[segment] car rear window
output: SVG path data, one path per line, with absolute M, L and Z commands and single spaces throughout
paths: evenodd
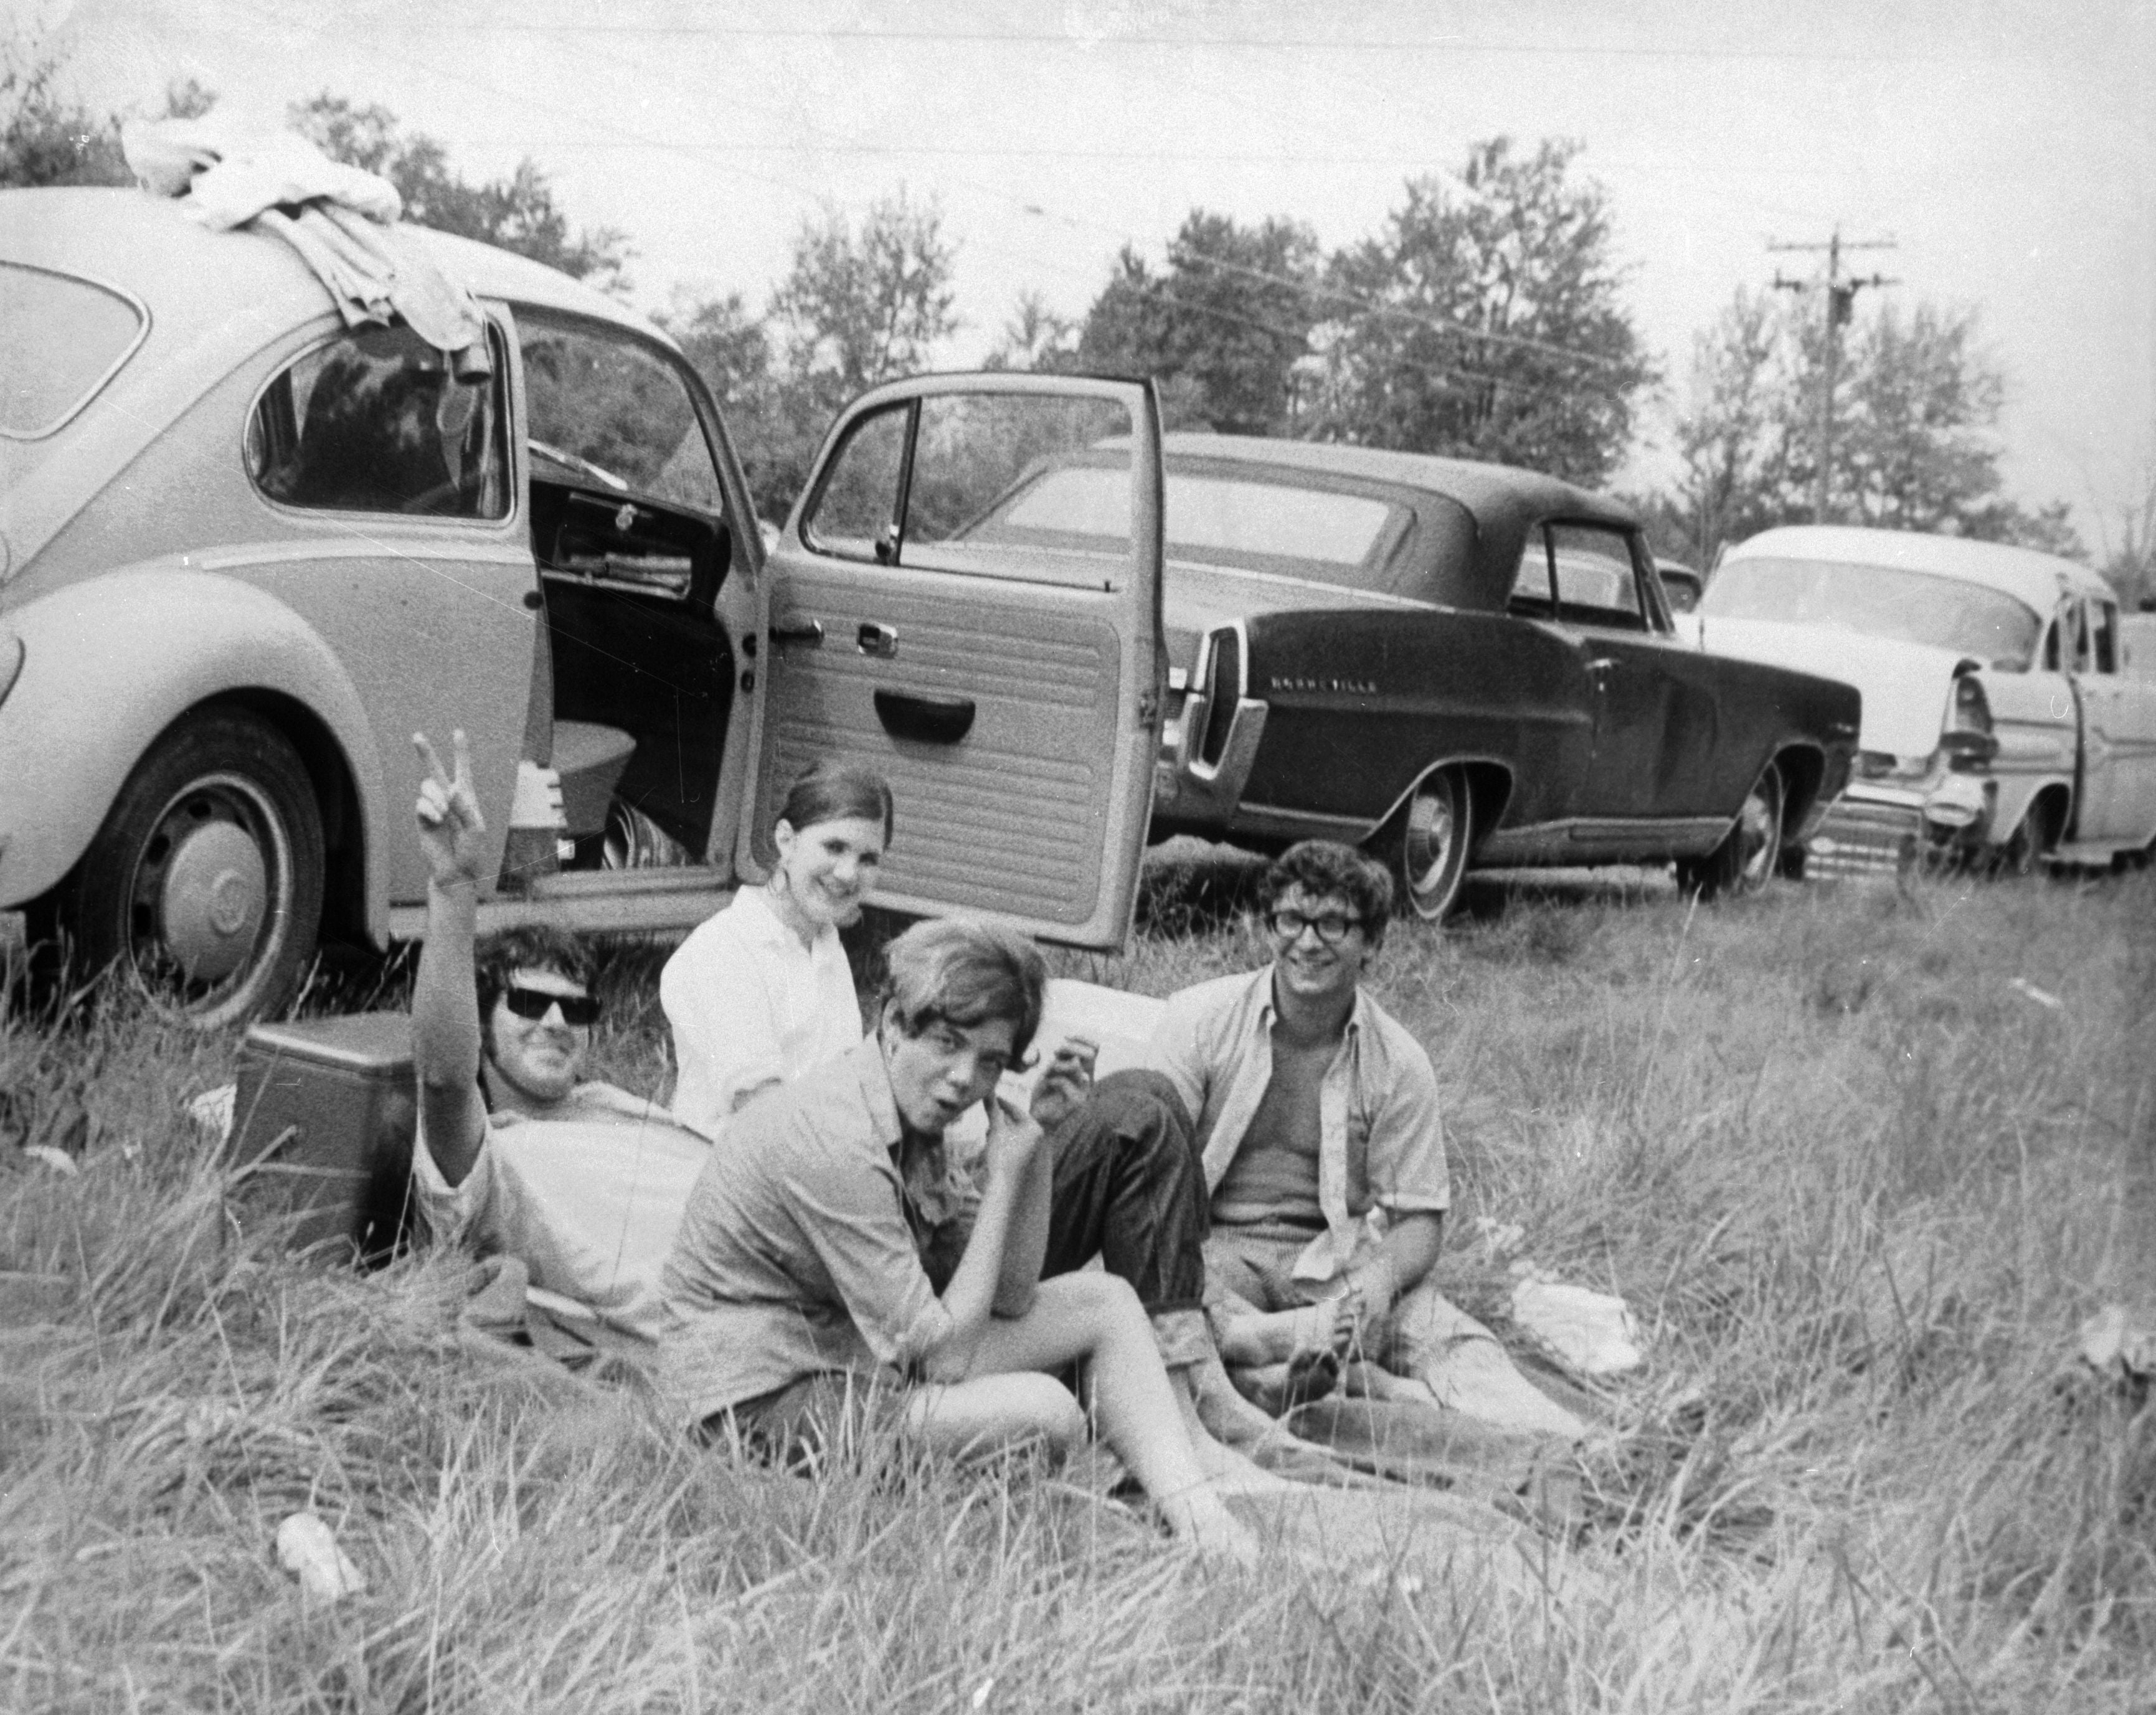
M 121 367 L 146 331 L 147 316 L 136 302 L 110 289 L 76 277 L 18 264 L 0 262 L 0 435 L 32 440 L 52 434 L 73 417 Z
M 1353 588 L 1391 590 L 1389 567 L 1409 521 L 1406 508 L 1388 500 L 1362 495 L 1170 470 L 1166 475 L 1165 532 L 1169 557 L 1299 574 Z M 1050 470 L 1025 487 L 973 533 L 976 540 L 1034 541 L 1071 547 L 1086 542 L 1121 547 L 1127 535 L 1130 505 L 1127 473 L 1123 470 L 1077 465 Z
M 1956 650 L 2015 670 L 2029 667 L 2044 623 L 2035 613 L 2011 595 L 1949 577 L 1884 566 L 1763 556 L 1726 561 L 1707 585 L 1698 611 L 1710 618 L 1777 621 L 1840 629 L 1884 639 Z

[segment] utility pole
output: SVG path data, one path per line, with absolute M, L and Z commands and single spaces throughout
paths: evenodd
M 1859 290 L 1899 283 L 1880 275 L 1843 280 L 1839 274 L 1843 251 L 1896 249 L 1893 239 L 1843 242 L 1837 225 L 1825 244 L 1767 242 L 1769 252 L 1826 253 L 1825 350 L 1820 411 L 1819 455 L 1815 478 L 1815 522 L 1828 522 L 1833 455 L 1834 397 L 1837 374 L 1840 326 L 1851 319 L 1856 296 Z M 1775 289 L 1804 292 L 1820 282 L 1784 279 L 1778 270 L 1774 283 Z

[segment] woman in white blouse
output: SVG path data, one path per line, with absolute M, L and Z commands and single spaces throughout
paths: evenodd
M 679 1122 L 709 1134 L 752 1096 L 857 1045 L 863 1034 L 860 1009 L 839 929 L 855 919 L 875 877 L 892 831 L 892 794 L 880 774 L 860 765 L 825 763 L 811 767 L 790 789 L 773 831 L 779 859 L 765 885 L 746 888 L 690 934 L 665 965 L 660 983 L 661 1003 L 671 1026 L 679 1076 L 672 1107 Z

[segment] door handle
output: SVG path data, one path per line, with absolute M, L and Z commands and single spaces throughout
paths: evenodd
M 768 635 L 773 644 L 799 643 L 820 648 L 824 634 L 821 621 L 811 620 L 789 624 L 775 624 L 770 627 Z
M 861 654 L 880 659 L 889 659 L 895 656 L 898 643 L 895 629 L 890 626 L 872 622 L 864 622 L 860 624 L 857 634 L 857 648 Z
M 1599 657 L 1588 660 L 1585 665 L 1585 671 L 1590 675 L 1599 676 L 1611 671 L 1617 665 L 1614 658 Z
M 973 699 L 909 693 L 880 688 L 873 695 L 874 707 L 883 727 L 893 737 L 940 744 L 955 744 L 966 737 L 975 718 L 976 706 Z

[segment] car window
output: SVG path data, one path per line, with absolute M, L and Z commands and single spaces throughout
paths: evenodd
M 1165 475 L 1165 548 L 1171 559 L 1305 577 L 1348 588 L 1411 595 L 1424 592 L 1407 587 L 1418 573 L 1399 550 L 1415 520 L 1409 506 L 1384 498 L 1292 483 L 1170 468 Z M 1038 471 L 971 531 L 970 540 L 1126 551 L 1130 501 L 1126 470 L 1108 467 L 1096 453 L 1083 462 Z
M 75 277 L 13 263 L 0 263 L 0 436 L 33 440 L 54 433 L 75 414 L 123 363 L 146 331 L 146 320 L 138 306 L 115 291 Z
M 1948 576 L 1864 563 L 1802 559 L 1763 554 L 1725 561 L 1706 586 L 1698 611 L 1711 619 L 1753 619 L 1838 628 L 1880 638 L 1955 650 L 2010 670 L 2024 670 L 2034 661 L 2045 625 L 2038 614 L 2013 596 Z M 2044 643 L 2046 660 L 2056 666 L 2056 638 Z
M 1531 526 L 1525 541 L 1507 610 L 1516 616 L 1546 619 L 1554 616 L 1554 589 L 1548 545 L 1543 526 Z
M 1621 531 L 1573 524 L 1553 524 L 1548 526 L 1559 618 L 1570 623 L 1638 631 L 1649 629 L 1642 603 L 1629 538 Z
M 683 371 L 669 356 L 621 330 L 520 306 L 516 312 L 535 475 L 589 488 L 609 488 L 719 514 L 724 510 L 716 462 Z
M 474 518 L 502 518 L 511 509 L 501 352 L 490 373 L 466 381 L 454 374 L 449 357 L 408 328 L 398 326 L 352 330 L 291 362 L 264 389 L 249 418 L 244 450 L 249 473 L 264 495 L 285 504 L 305 508 Z
M 1109 582 L 1130 557 L 1129 415 L 1121 401 L 1045 394 L 957 393 L 928 394 L 913 405 L 889 408 L 853 424 L 828 467 L 804 517 L 804 534 L 812 547 L 845 557 L 945 572 L 1100 585 Z M 1029 491 L 1042 474 L 1081 455 L 1088 460 L 1089 486 L 1050 524 L 1014 526 L 1008 521 L 1014 501 Z
M 2118 641 L 2118 611 L 2115 605 L 2108 602 L 2099 601 L 2090 603 L 2095 671 L 2099 674 L 2114 674 L 2120 670 Z
M 887 562 L 896 551 L 900 489 L 911 406 L 902 404 L 886 408 L 856 421 L 831 460 L 803 525 L 805 537 L 813 547 L 844 558 Z

